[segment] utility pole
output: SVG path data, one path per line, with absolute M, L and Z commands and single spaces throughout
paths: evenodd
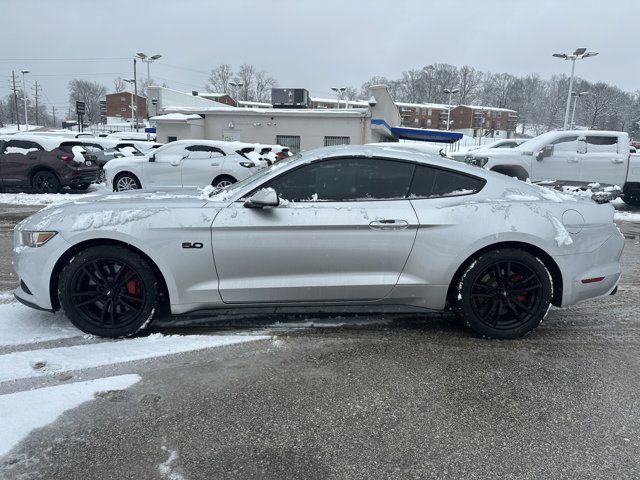
M 56 121 L 55 110 L 55 106 L 52 106 L 53 125 L 54 128 L 56 128 Z
M 35 124 L 38 125 L 39 125 L 38 118 L 38 83 L 39 82 L 35 81 Z
M 135 105 L 135 124 L 136 132 L 138 132 L 139 131 L 138 126 L 138 121 L 137 106 L 138 102 L 137 83 L 137 69 L 136 65 L 137 61 L 135 56 L 133 60 L 134 64 L 134 79 L 133 77 L 134 83 Z
M 17 95 L 17 91 L 15 77 L 15 71 L 12 70 L 13 94 L 14 92 L 14 108 L 16 116 L 16 124 L 19 132 L 20 128 L 20 123 L 18 105 Z

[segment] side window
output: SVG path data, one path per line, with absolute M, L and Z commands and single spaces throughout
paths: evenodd
M 191 145 L 186 148 L 187 153 L 189 159 L 209 159 L 215 157 L 223 156 L 225 154 L 218 148 L 206 145 Z
M 40 151 L 44 149 L 40 145 L 36 143 L 31 141 L 15 140 L 11 140 L 7 142 L 3 150 L 3 154 L 21 154 L 26 155 L 31 152 Z
M 554 154 L 561 153 L 578 153 L 578 135 L 573 136 L 568 136 L 562 137 L 556 140 L 552 143 L 554 146 Z
M 483 187 L 486 182 L 482 179 L 464 174 L 447 170 L 425 166 L 418 166 L 414 175 L 410 191 L 409 198 L 429 198 L 468 195 L 479 192 Z
M 618 137 L 614 136 L 586 136 L 587 150 L 588 153 L 618 153 Z
M 401 199 L 406 197 L 415 165 L 408 163 L 388 160 L 348 158 L 347 159 L 331 160 L 318 162 L 307 165 L 274 179 L 268 186 L 274 188 L 280 197 L 292 201 L 344 201 Z

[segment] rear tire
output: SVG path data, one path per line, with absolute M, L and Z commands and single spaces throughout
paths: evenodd
M 125 337 L 133 335 L 151 322 L 159 312 L 161 287 L 155 273 L 145 260 L 135 253 L 120 246 L 97 246 L 87 248 L 73 257 L 60 274 L 58 286 L 58 294 L 61 305 L 69 319 L 76 327 L 86 333 L 103 337 Z
M 621 197 L 622 199 L 627 205 L 632 206 L 636 206 L 634 207 L 640 206 L 640 193 L 636 193 L 632 194 L 626 194 Z
M 128 172 L 118 174 L 114 179 L 113 184 L 113 190 L 117 192 L 122 191 L 126 191 L 130 190 L 141 189 L 141 184 L 137 177 L 133 174 Z
M 237 181 L 234 177 L 227 175 L 222 175 L 218 177 L 217 177 L 212 181 L 211 185 L 217 188 L 223 188 L 228 186 L 237 182 Z
M 42 170 L 35 173 L 32 178 L 32 186 L 36 193 L 58 193 L 61 188 L 61 183 L 58 178 L 56 174 L 50 171 L 46 170 Z
M 512 339 L 521 337 L 536 328 L 546 316 L 552 300 L 553 288 L 551 275 L 542 261 L 530 253 L 516 249 L 500 249 L 485 253 L 472 263 L 457 281 L 454 290 L 453 309 L 466 325 L 483 337 L 499 339 Z

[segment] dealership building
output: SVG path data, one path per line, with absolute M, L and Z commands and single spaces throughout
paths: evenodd
M 240 108 L 200 96 L 195 92 L 191 95 L 160 87 L 150 86 L 148 97 L 156 100 L 152 111 L 157 110 L 157 114 L 150 119 L 156 126 L 156 137 L 159 142 L 168 142 L 185 139 L 207 139 L 283 145 L 296 152 L 324 146 L 347 144 L 357 145 L 375 142 L 394 142 L 402 139 L 446 143 L 455 142 L 463 136 L 459 133 L 437 130 L 403 127 L 401 116 L 386 86 L 371 87 L 372 99 L 360 108 L 308 108 L 308 103 L 297 101 L 301 89 L 279 89 L 289 93 L 281 103 L 273 102 L 273 108 Z M 291 105 L 287 104 L 287 98 L 291 98 Z

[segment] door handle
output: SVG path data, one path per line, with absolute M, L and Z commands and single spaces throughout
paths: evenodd
M 382 219 L 380 220 L 373 221 L 369 223 L 370 228 L 380 230 L 400 230 L 408 228 L 408 222 L 404 220 L 392 219 Z
M 621 159 L 616 159 L 612 160 L 612 163 L 616 164 L 620 164 L 625 163 L 625 161 Z
M 219 166 L 219 163 L 212 162 L 214 163 L 210 163 L 210 166 L 216 167 Z
M 579 160 L 576 158 L 570 158 L 566 161 L 569 163 L 579 163 Z
M 37 158 L 37 156 L 29 156 L 28 158 L 32 160 L 36 160 Z

